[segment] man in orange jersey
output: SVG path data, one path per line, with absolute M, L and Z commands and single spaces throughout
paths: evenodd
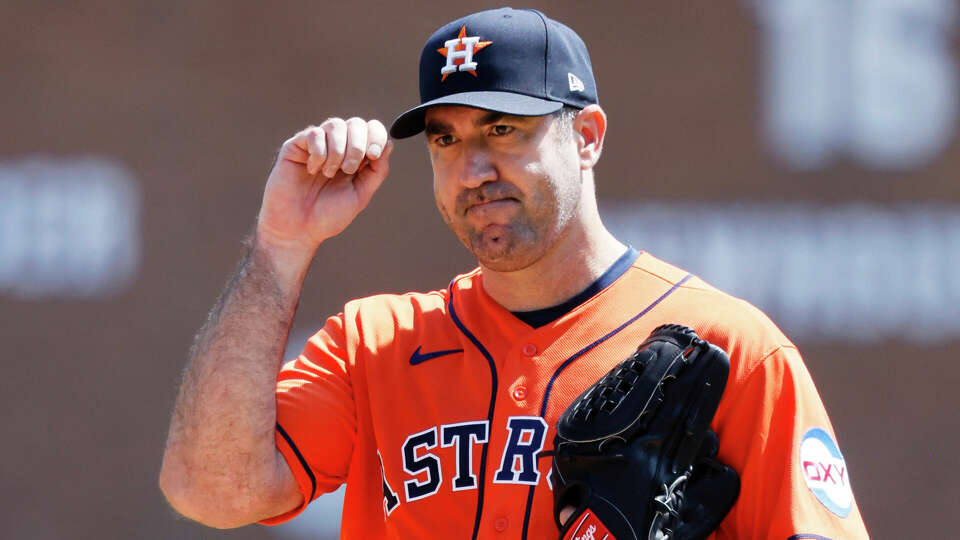
M 630 353 L 657 325 L 686 324 L 731 355 L 730 379 L 711 427 L 720 439 L 719 459 L 736 469 L 743 485 L 739 499 L 715 533 L 715 538 L 863 538 L 867 534 L 850 488 L 850 478 L 824 407 L 795 346 L 759 310 L 652 256 L 625 246 L 604 228 L 597 209 L 593 170 L 601 155 L 606 128 L 586 47 L 573 31 L 535 11 L 505 8 L 473 14 L 440 27 L 423 48 L 420 67 L 421 104 L 397 118 L 389 133 L 398 139 L 425 132 L 432 165 L 436 206 L 453 232 L 476 257 L 480 265 L 436 292 L 376 296 L 350 301 L 310 339 L 299 357 L 281 367 L 281 357 L 306 270 L 322 242 L 345 229 L 386 178 L 393 145 L 380 121 L 336 118 L 300 131 L 284 143 L 268 179 L 251 249 L 197 338 L 174 411 L 159 483 L 171 504 L 184 515 L 215 527 L 280 522 L 294 517 L 316 497 L 347 483 L 341 538 L 557 538 L 548 460 L 537 458 L 551 446 L 556 419 L 572 399 Z

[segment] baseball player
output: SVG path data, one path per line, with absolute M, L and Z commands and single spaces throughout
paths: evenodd
M 594 190 L 594 168 L 601 155 L 607 126 L 585 44 L 572 30 L 536 11 L 505 8 L 472 14 L 440 27 L 425 44 L 420 61 L 421 104 L 398 116 L 388 133 L 396 140 L 424 133 L 432 164 L 436 204 L 445 222 L 478 261 L 478 268 L 453 278 L 446 288 L 424 293 L 384 294 L 350 301 L 310 339 L 299 357 L 283 365 L 281 357 L 306 271 L 322 243 L 345 229 L 385 180 L 394 144 L 380 121 L 333 118 L 300 131 L 284 143 L 269 178 L 249 251 L 198 336 L 175 407 L 159 482 L 172 506 L 189 518 L 220 528 L 289 521 L 317 497 L 346 483 L 341 538 L 557 538 L 575 508 L 555 508 L 549 454 L 559 417 L 572 400 L 632 352 L 654 328 L 667 323 L 685 325 L 729 355 L 729 378 L 710 426 L 720 440 L 717 458 L 739 474 L 740 495 L 711 538 L 865 538 L 867 534 L 850 486 L 850 476 L 829 419 L 797 348 L 757 309 L 718 290 L 697 277 L 617 240 L 601 223 Z M 569 537 L 586 538 L 595 533 L 582 530 Z

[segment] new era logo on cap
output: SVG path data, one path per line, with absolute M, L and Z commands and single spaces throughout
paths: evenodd
M 462 105 L 517 115 L 536 116 L 554 113 L 565 105 L 582 108 L 597 101 L 596 87 L 586 46 L 573 30 L 535 10 L 520 10 L 502 8 L 472 14 L 447 24 L 436 31 L 423 48 L 420 59 L 420 104 L 399 116 L 390 129 L 391 136 L 398 139 L 415 135 L 424 129 L 425 110 L 436 105 Z
M 581 79 L 572 73 L 568 73 L 568 80 L 570 91 L 581 91 L 585 90 L 585 86 Z

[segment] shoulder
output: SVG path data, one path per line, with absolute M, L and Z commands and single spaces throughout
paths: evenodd
M 346 303 L 342 315 L 346 327 L 355 329 L 366 341 L 390 339 L 401 333 L 428 333 L 432 331 L 443 331 L 445 326 L 449 324 L 450 296 L 450 288 L 462 288 L 479 274 L 479 269 L 472 272 L 456 276 L 451 282 L 450 287 L 431 291 L 416 291 L 401 293 L 378 294 L 352 300 Z
M 373 295 L 348 301 L 344 308 L 344 313 L 375 318 L 379 315 L 400 315 L 407 314 L 412 315 L 419 312 L 431 313 L 443 310 L 449 295 L 448 289 L 439 289 L 432 291 L 419 292 L 415 291 L 403 293 L 386 293 Z
M 449 295 L 448 289 L 439 289 L 434 291 L 418 292 L 409 292 L 398 294 L 378 294 L 352 300 L 345 304 L 343 314 L 346 324 L 364 328 L 387 327 L 400 327 L 422 324 L 424 318 L 444 317 L 446 313 L 446 306 Z
M 635 263 L 635 269 L 663 282 L 673 288 L 669 297 L 664 300 L 660 315 L 666 318 L 673 318 L 695 329 L 701 337 L 724 349 L 731 356 L 731 368 L 741 376 L 745 376 L 768 358 L 784 351 L 789 355 L 796 355 L 796 347 L 765 313 L 749 302 L 720 290 L 699 277 L 645 253 Z

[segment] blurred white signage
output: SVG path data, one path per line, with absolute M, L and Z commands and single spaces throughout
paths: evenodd
M 827 166 L 837 157 L 853 158 L 867 167 L 882 169 L 900 169 L 918 166 L 937 156 L 952 139 L 957 111 L 957 71 L 952 53 L 956 8 L 953 0 L 745 0 L 754 8 L 763 31 L 761 40 L 764 119 L 769 145 L 787 165 L 800 169 L 817 169 Z
M 960 208 L 917 205 L 889 207 L 858 205 L 823 207 L 786 204 L 751 204 L 719 206 L 711 204 L 632 204 L 608 202 L 600 207 L 605 224 L 623 241 L 696 274 L 712 284 L 763 309 L 789 336 L 809 340 L 867 341 L 885 337 L 911 341 L 958 338 L 960 330 Z
M 0 294 L 30 299 L 56 297 L 99 297 L 116 293 L 130 286 L 137 273 L 140 255 L 140 199 L 138 185 L 128 170 L 113 161 L 97 158 L 58 158 L 35 157 L 12 162 L 0 162 Z

